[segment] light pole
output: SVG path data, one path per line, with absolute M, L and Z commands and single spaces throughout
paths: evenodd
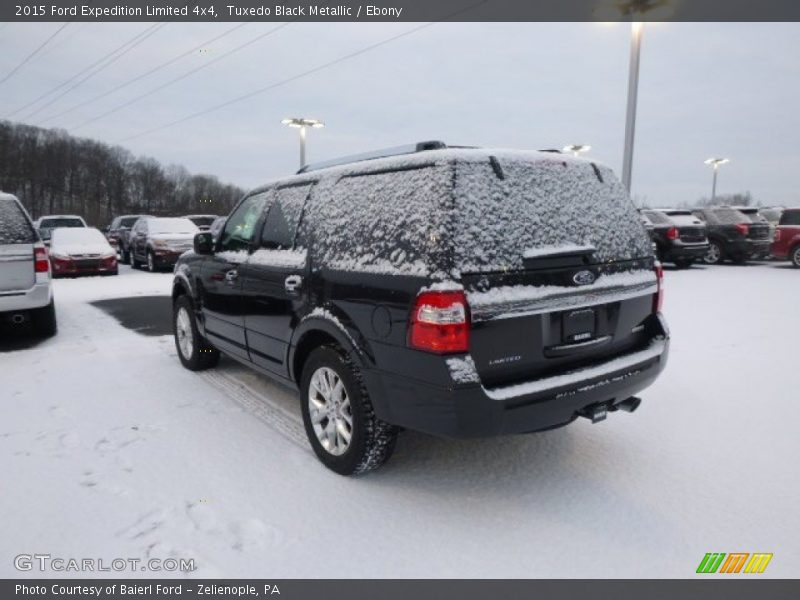
M 632 22 L 632 30 L 628 83 L 628 91 L 626 115 L 625 134 L 622 179 L 629 194 L 631 190 L 631 179 L 633 155 L 638 88 L 640 53 L 643 29 L 643 22 Z
M 713 205 L 716 196 L 717 176 L 719 166 L 730 162 L 728 158 L 710 158 L 704 161 L 705 164 L 711 166 L 713 170 L 712 191 L 711 204 Z
M 566 146 L 561 150 L 564 152 L 571 152 L 576 158 L 582 153 L 587 152 L 592 149 L 590 145 L 574 144 Z
M 321 128 L 325 126 L 323 122 L 317 119 L 301 118 L 286 118 L 281 121 L 281 123 L 289 127 L 298 128 L 300 136 L 300 168 L 304 167 L 306 163 L 306 130 L 308 127 L 313 128 Z

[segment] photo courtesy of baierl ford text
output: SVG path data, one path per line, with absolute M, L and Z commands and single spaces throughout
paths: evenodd
M 522 3 L 512 0 L 394 0 L 268 3 L 254 0 L 17 0 L 0 6 L 0 597 L 44 600 L 197 597 L 318 599 L 625 598 L 778 599 L 800 597 L 800 478 L 794 463 L 800 443 L 792 417 L 799 392 L 795 374 L 800 323 L 800 195 L 793 175 L 800 167 L 800 115 L 791 100 L 800 95 L 800 4 L 779 0 L 734 4 L 720 0 L 570 0 Z

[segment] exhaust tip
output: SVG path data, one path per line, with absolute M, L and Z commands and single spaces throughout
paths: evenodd
M 641 398 L 635 397 L 631 397 L 615 405 L 614 408 L 616 410 L 622 410 L 629 413 L 633 412 L 638 408 L 642 401 Z

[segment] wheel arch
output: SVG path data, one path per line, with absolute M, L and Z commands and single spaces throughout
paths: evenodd
M 360 368 L 371 367 L 374 363 L 365 340 L 359 335 L 353 333 L 356 329 L 347 326 L 341 317 L 326 310 L 319 313 L 313 313 L 304 318 L 296 328 L 289 351 L 288 362 L 290 379 L 299 384 L 302 373 L 303 366 L 313 350 L 323 345 L 330 344 L 337 345 L 345 351 Z M 355 335 L 362 340 L 356 343 Z

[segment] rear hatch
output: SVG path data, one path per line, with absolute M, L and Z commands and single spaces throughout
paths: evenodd
M 647 322 L 653 311 L 653 296 L 656 292 L 653 252 L 649 237 L 623 186 L 608 168 L 560 156 L 535 159 L 500 155 L 487 162 L 457 163 L 455 181 L 454 269 L 461 277 L 473 315 L 469 350 L 484 385 L 493 387 L 591 365 L 649 344 Z
M 766 241 L 770 239 L 770 227 L 768 222 L 755 210 L 745 210 L 747 211 L 742 211 L 749 220 L 749 225 L 748 238 L 757 241 Z
M 36 240 L 36 235 L 28 219 L 12 196 L 0 196 L 0 294 L 20 292 L 30 289 L 35 284 L 34 253 L 33 247 Z
M 696 217 L 688 212 L 682 212 L 670 213 L 669 217 L 678 228 L 680 240 L 685 243 L 689 244 L 696 243 L 707 243 L 707 238 L 705 225 Z

